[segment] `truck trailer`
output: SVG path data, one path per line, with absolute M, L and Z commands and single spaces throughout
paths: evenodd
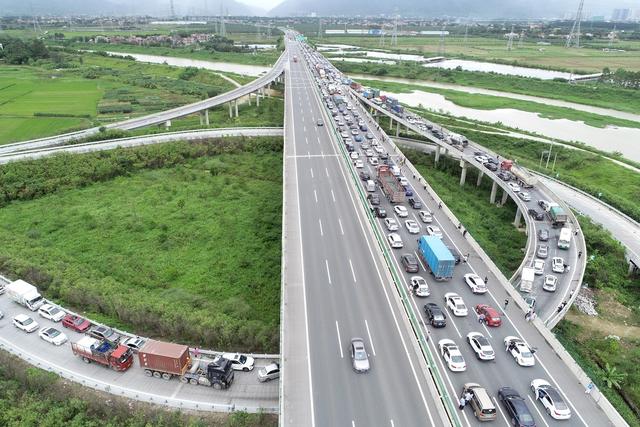
M 534 175 L 530 173 L 525 169 L 521 167 L 517 166 L 512 166 L 510 171 L 516 178 L 519 182 L 522 187 L 527 188 L 533 188 L 536 183 L 538 182 L 538 178 Z
M 521 274 L 520 291 L 528 293 L 532 291 L 535 279 L 535 269 L 530 267 L 524 267 Z
M 6 294 L 12 298 L 17 303 L 33 311 L 38 310 L 44 303 L 44 299 L 38 292 L 36 287 L 22 280 L 17 280 L 12 282 L 6 286 Z
M 406 191 L 400 184 L 396 177 L 392 173 L 388 165 L 382 164 L 377 167 L 377 176 L 378 182 L 383 192 L 391 203 L 400 203 L 404 201 Z
M 125 371 L 131 367 L 133 363 L 133 355 L 131 349 L 123 345 L 113 346 L 106 341 L 102 341 L 88 336 L 84 336 L 78 341 L 71 344 L 73 354 L 82 358 L 85 363 L 95 362 L 119 372 Z
M 217 389 L 226 389 L 233 383 L 234 373 L 231 363 L 226 359 L 219 357 L 214 360 L 207 359 L 191 358 L 188 346 L 171 343 L 149 340 L 138 352 L 140 366 L 145 368 L 145 375 L 168 380 L 177 375 L 183 383 L 211 386 Z
M 455 259 L 440 237 L 422 235 L 419 240 L 418 251 L 420 256 L 428 267 L 435 279 L 439 281 L 448 280 L 452 278 L 455 265 Z
M 549 217 L 552 222 L 554 227 L 559 227 L 563 226 L 568 220 L 568 216 L 561 206 L 551 206 L 548 212 Z

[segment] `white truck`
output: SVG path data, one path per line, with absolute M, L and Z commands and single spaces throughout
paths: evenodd
M 32 311 L 38 310 L 45 302 L 42 296 L 38 292 L 36 287 L 22 280 L 16 280 L 6 286 L 6 294 L 12 298 L 17 303 L 26 307 Z
M 524 267 L 521 274 L 520 291 L 528 293 L 532 291 L 534 283 L 535 277 L 535 269 L 531 267 Z

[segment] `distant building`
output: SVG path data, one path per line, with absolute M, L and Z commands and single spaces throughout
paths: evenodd
M 618 21 L 616 22 L 626 21 L 630 18 L 631 14 L 631 10 L 627 8 L 623 8 L 625 9 L 614 9 L 612 16 L 612 21 Z

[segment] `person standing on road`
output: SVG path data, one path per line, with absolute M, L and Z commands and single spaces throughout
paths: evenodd
M 509 303 L 509 298 L 505 298 L 504 303 L 504 310 L 506 310 Z
M 525 315 L 524 317 L 527 322 L 529 322 L 531 318 L 532 311 L 530 308 Z
M 579 251 L 578 254 L 578 259 L 580 259 L 582 254 L 582 251 Z
M 442 209 L 442 202 L 439 202 L 438 207 L 440 209 Z
M 471 400 L 473 396 L 471 393 L 472 392 L 467 391 L 464 395 L 464 400 L 465 398 L 466 403 L 469 403 Z
M 463 237 L 466 237 L 467 232 L 466 228 L 462 233 Z
M 466 399 L 465 401 L 464 397 L 461 397 L 459 401 L 459 409 L 463 411 L 466 404 Z
M 486 275 L 484 279 L 484 284 L 486 285 L 488 282 L 488 278 Z
M 480 324 L 484 324 L 485 320 L 485 315 L 482 313 L 481 313 L 478 318 L 478 320 Z

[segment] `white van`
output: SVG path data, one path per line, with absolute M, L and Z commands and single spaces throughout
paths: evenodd
M 376 185 L 375 181 L 371 180 L 368 180 L 366 184 L 366 188 L 368 192 L 375 192 L 376 190 Z
M 572 231 L 571 227 L 565 227 L 561 229 L 557 245 L 559 249 L 569 249 L 571 241 Z

